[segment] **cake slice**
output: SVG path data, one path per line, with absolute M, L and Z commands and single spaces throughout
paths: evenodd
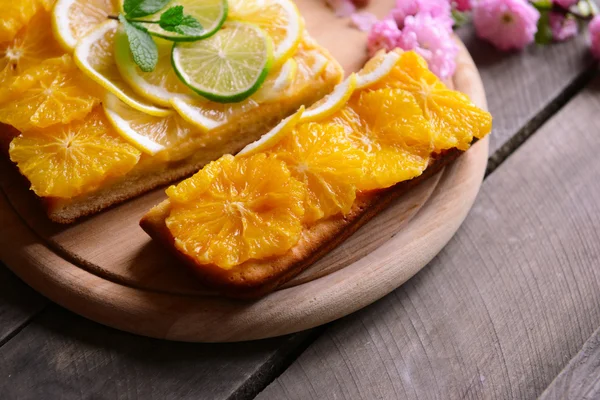
M 42 10 L 10 41 L 0 45 L 6 49 L 21 45 L 26 53 L 22 58 L 6 60 L 11 70 L 16 73 L 0 82 L 0 146 L 3 154 L 14 163 L 21 174 L 28 180 L 34 195 L 39 198 L 50 219 L 60 223 L 68 223 L 189 175 L 224 154 L 235 153 L 267 132 L 302 106 L 308 106 L 330 92 L 344 75 L 340 65 L 303 30 L 303 25 L 292 24 L 299 36 L 280 57 L 257 92 L 242 101 L 223 103 L 207 100 L 178 81 L 170 67 L 171 43 L 159 38 L 155 39 L 161 55 L 158 66 L 152 74 L 133 72 L 116 52 L 121 29 L 116 21 L 104 21 L 94 28 L 86 27 L 86 35 L 78 41 L 76 48 L 65 48 L 70 40 L 57 40 L 49 22 L 59 14 L 55 8 L 54 13 Z M 70 1 L 61 1 L 55 7 L 62 7 Z M 235 24 L 244 16 L 240 11 Z M 36 63 L 28 63 L 34 54 Z M 117 10 L 106 10 L 107 15 Z
M 433 175 L 469 148 L 473 142 L 491 132 L 491 116 L 471 103 L 463 94 L 450 90 L 428 70 L 425 61 L 414 52 L 395 52 L 377 56 L 358 76 L 352 75 L 335 89 L 332 94 L 305 111 L 301 110 L 256 143 L 250 145 L 236 156 L 226 156 L 208 165 L 194 176 L 167 190 L 168 199 L 150 210 L 141 221 L 142 229 L 171 251 L 189 268 L 197 274 L 203 284 L 229 297 L 253 298 L 265 295 L 301 272 L 347 238 L 396 198 L 413 186 Z

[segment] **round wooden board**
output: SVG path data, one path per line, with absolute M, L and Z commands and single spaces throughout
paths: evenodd
M 27 189 L 21 177 L 3 164 L 0 182 L 3 194 L 0 198 L 0 257 L 14 272 L 35 289 L 57 303 L 77 313 L 103 324 L 142 335 L 173 340 L 199 342 L 217 342 L 251 340 L 292 333 L 332 321 L 366 306 L 397 288 L 426 265 L 452 237 L 468 213 L 481 185 L 488 158 L 488 139 L 479 142 L 444 171 L 410 191 L 356 233 L 339 247 L 274 293 L 254 302 L 224 299 L 201 287 L 191 274 L 138 228 L 138 221 L 145 212 L 164 198 L 164 190 L 158 190 L 73 225 L 63 226 L 49 222 Z M 297 0 L 298 5 L 307 20 L 307 27 L 313 36 L 333 53 L 347 71 L 358 70 L 364 64 L 365 34 L 349 27 L 347 20 L 338 19 L 318 0 Z M 469 95 L 477 105 L 486 108 L 485 94 L 478 72 L 465 48 L 461 45 L 457 71 L 449 84 Z M 386 0 L 370 6 L 371 11 L 383 17 L 395 2 Z

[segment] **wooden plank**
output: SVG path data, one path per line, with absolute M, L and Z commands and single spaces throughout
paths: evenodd
M 587 399 L 591 400 L 600 398 L 600 328 L 586 342 L 580 352 L 576 355 L 543 393 L 539 400 L 582 399 Z
M 69 399 L 92 398 L 173 399 L 221 399 L 244 398 L 254 394 L 266 385 L 265 378 L 271 374 L 270 368 L 282 363 L 290 350 L 299 347 L 311 332 L 248 344 L 200 344 L 178 343 L 140 337 L 105 327 L 84 319 L 56 306 L 51 306 L 34 321 L 24 329 L 5 346 L 0 349 L 0 399 Z
M 0 347 L 4 344 L 21 328 L 44 307 L 47 302 L 44 298 L 36 293 L 21 281 L 0 262 Z
M 597 174 L 600 169 L 600 121 L 596 116 L 600 112 L 599 79 L 554 117 L 488 178 L 470 215 L 457 235 L 432 263 L 401 288 L 377 303 L 332 325 L 293 365 L 258 397 L 262 400 L 268 399 L 479 398 L 535 398 L 544 390 L 600 323 L 600 201 L 600 181 Z
M 511 53 L 500 52 L 488 44 L 476 38 L 473 28 L 469 25 L 459 30 L 459 35 L 471 53 L 480 71 L 488 97 L 489 109 L 494 117 L 494 131 L 491 137 L 490 158 L 490 167 L 493 168 L 510 154 L 550 116 L 589 81 L 595 68 L 595 63 L 591 57 L 586 35 L 580 35 L 576 39 L 563 43 L 543 47 L 532 45 L 521 52 Z

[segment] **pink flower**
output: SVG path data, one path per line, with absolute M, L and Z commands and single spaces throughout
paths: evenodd
M 395 8 L 392 10 L 391 15 L 395 20 L 400 28 L 403 28 L 406 17 L 415 15 L 418 13 L 426 13 L 437 19 L 437 23 L 441 23 L 449 30 L 451 30 L 453 25 L 453 20 L 451 14 L 451 6 L 449 0 L 397 0 Z
M 466 11 L 470 11 L 472 7 L 471 0 L 453 0 L 453 2 L 457 10 L 462 12 Z
M 578 26 L 577 21 L 573 18 L 566 18 L 563 14 L 551 12 L 549 18 L 549 24 L 552 31 L 553 36 L 554 40 L 559 41 L 564 41 L 577 35 L 578 31 Z
M 338 17 L 346 17 L 350 15 L 355 12 L 356 8 L 351 0 L 324 0 L 334 11 Z
M 566 9 L 570 8 L 573 5 L 577 3 L 578 3 L 579 0 L 553 0 L 553 3 L 557 4 L 562 7 Z
M 591 51 L 595 58 L 600 59 L 600 16 L 595 16 L 589 24 L 588 27 L 591 43 Z
M 376 22 L 372 27 L 368 37 L 368 42 L 367 44 L 369 56 L 373 56 L 378 50 L 382 49 L 391 50 L 398 47 L 398 41 L 401 35 L 401 33 L 395 21 L 391 18 L 387 18 Z
M 500 49 L 505 51 L 513 49 L 521 49 L 533 41 L 537 28 L 537 23 L 540 17 L 540 13 L 530 4 L 525 0 L 479 0 L 474 3 L 473 14 L 473 20 L 477 34 L 481 38 L 490 42 Z
M 438 20 L 427 13 L 419 13 L 414 16 L 408 16 L 405 20 L 404 28 L 401 37 L 398 42 L 399 47 L 405 50 L 414 50 L 427 60 L 430 70 L 443 80 L 453 75 L 456 67 L 456 59 L 458 52 L 458 46 L 452 38 L 451 34 Z
M 373 26 L 378 20 L 374 14 L 366 12 L 356 13 L 352 14 L 351 18 L 351 22 L 353 26 L 362 31 L 366 32 L 370 31 Z

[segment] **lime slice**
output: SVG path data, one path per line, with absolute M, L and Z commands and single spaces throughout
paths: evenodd
M 144 24 L 150 34 L 167 39 L 171 41 L 195 41 L 209 37 L 215 34 L 221 27 L 227 18 L 228 12 L 228 4 L 227 0 L 173 0 L 159 13 L 142 18 L 139 20 L 148 20 L 155 21 L 159 20 L 161 13 L 168 8 L 176 6 L 183 6 L 184 13 L 197 19 L 201 24 L 203 29 L 199 35 L 187 35 L 174 32 L 170 32 L 163 29 L 157 24 Z
M 257 91 L 265 80 L 270 70 L 273 58 L 272 44 L 271 40 L 264 31 L 252 24 L 237 22 L 232 22 L 227 24 L 216 34 L 207 39 L 195 42 L 178 42 L 174 45 L 172 55 L 172 64 L 179 78 L 197 93 L 211 100 L 222 103 L 243 101 Z
M 151 102 L 164 107 L 170 108 L 170 99 L 176 97 L 185 98 L 198 96 L 185 85 L 174 72 L 171 62 L 171 55 L 173 43 L 164 39 L 158 38 L 154 39 L 158 49 L 158 62 L 153 72 L 143 72 L 135 63 L 132 56 L 126 34 L 122 31 L 118 31 L 116 35 L 115 48 L 115 54 L 117 67 L 122 77 L 136 93 Z

